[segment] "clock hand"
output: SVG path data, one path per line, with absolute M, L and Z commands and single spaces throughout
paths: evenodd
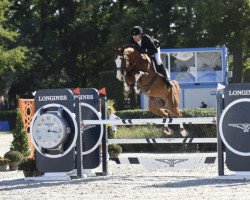
M 48 130 L 48 132 L 52 132 L 59 133 L 61 131 L 52 130 Z

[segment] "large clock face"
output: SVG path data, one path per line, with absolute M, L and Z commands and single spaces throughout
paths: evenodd
M 60 116 L 54 113 L 46 113 L 37 117 L 37 118 L 34 123 L 33 128 L 33 135 L 34 139 L 38 146 L 43 147 L 41 148 L 51 149 L 55 148 L 62 144 L 64 140 L 66 133 L 66 127 L 67 127 L 64 121 L 65 120 L 62 120 Z

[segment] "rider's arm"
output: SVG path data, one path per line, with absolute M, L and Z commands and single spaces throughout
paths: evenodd
M 150 36 L 149 36 L 146 34 L 144 34 L 143 37 L 145 43 L 145 47 L 147 48 L 149 54 L 152 55 L 156 53 L 157 53 L 157 49 L 153 41 Z
M 131 46 L 138 46 L 137 42 L 135 41 L 134 40 L 132 36 L 130 39 L 130 42 L 129 42 Z
M 141 53 L 146 53 L 147 52 L 146 49 L 141 48 L 137 42 L 135 41 L 134 40 L 131 36 L 130 43 L 130 45 L 135 48 Z

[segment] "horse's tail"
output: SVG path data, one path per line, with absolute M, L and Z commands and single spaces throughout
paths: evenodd
M 170 91 L 170 95 L 172 98 L 173 106 L 175 111 L 177 115 L 181 116 L 181 112 L 179 110 L 180 94 L 180 87 L 178 82 L 174 80 L 173 79 L 172 84 L 173 86 L 171 90 Z
M 178 94 L 179 97 L 180 95 L 180 87 L 178 81 L 174 80 L 172 81 L 174 88 L 175 86 L 175 89 Z

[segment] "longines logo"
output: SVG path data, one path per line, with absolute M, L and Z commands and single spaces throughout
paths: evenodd
M 74 97 L 79 99 L 80 100 L 93 100 L 94 99 L 94 95 L 74 95 Z
M 66 101 L 67 99 L 67 95 L 61 95 L 59 96 L 39 96 L 38 99 L 40 101 Z
M 249 132 L 250 128 L 250 123 L 236 123 L 232 124 L 227 124 L 230 126 L 237 128 L 244 130 L 242 131 L 246 133 L 247 132 Z
M 79 95 L 78 98 L 79 96 L 79 100 L 90 100 L 94 99 L 94 96 L 92 95 Z
M 229 91 L 229 96 L 243 96 L 250 95 L 250 90 L 233 90 Z
M 175 167 L 176 164 L 189 160 L 187 159 L 154 159 L 157 161 L 165 163 L 169 165 L 169 167 Z

